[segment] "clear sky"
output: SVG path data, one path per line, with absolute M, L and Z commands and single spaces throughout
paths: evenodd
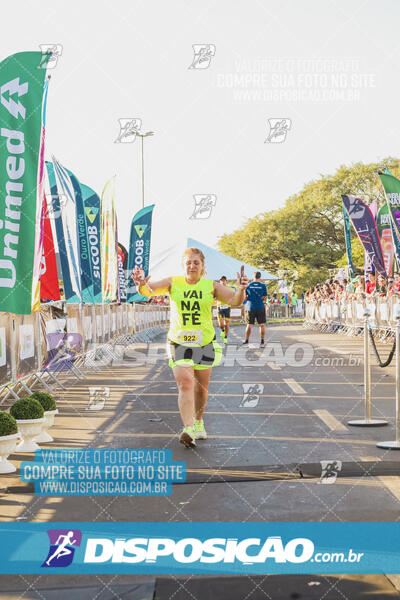
M 121 241 L 127 245 L 131 218 L 141 206 L 141 174 L 140 139 L 130 144 L 117 144 L 120 118 L 141 118 L 144 131 L 154 130 L 155 136 L 145 139 L 146 204 L 155 203 L 153 239 L 154 252 L 190 236 L 214 247 L 220 234 L 231 232 L 257 213 L 281 207 L 286 198 L 300 190 L 306 182 L 334 171 L 341 164 L 359 161 L 370 162 L 389 155 L 398 156 L 399 126 L 400 3 L 395 0 L 201 0 L 95 0 L 38 0 L 2 3 L 1 57 L 25 50 L 39 50 L 39 44 L 62 44 L 62 54 L 52 72 L 48 101 L 46 143 L 47 158 L 53 154 L 82 181 L 100 193 L 107 179 L 117 174 L 116 203 Z M 217 201 L 208 220 L 188 219 L 193 211 L 195 194 L 216 194 Z M 212 44 L 216 49 L 207 69 L 189 68 L 194 59 L 193 44 Z M 282 143 L 265 142 L 270 130 L 267 119 L 291 119 L 291 127 Z

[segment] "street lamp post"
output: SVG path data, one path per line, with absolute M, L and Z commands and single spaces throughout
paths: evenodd
M 143 209 L 145 205 L 144 196 L 144 138 L 150 136 L 154 135 L 154 132 L 150 131 L 145 133 L 136 132 L 137 136 L 141 137 L 141 143 L 142 163 L 142 207 Z

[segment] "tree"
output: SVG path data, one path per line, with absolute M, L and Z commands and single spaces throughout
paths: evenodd
M 352 258 L 354 267 L 358 267 L 360 269 L 364 269 L 364 249 L 359 239 L 353 229 L 352 236 L 351 244 L 352 252 Z M 337 267 L 343 267 L 347 266 L 347 253 L 345 252 L 341 258 L 337 262 Z
M 329 276 L 329 270 L 337 267 L 345 251 L 341 194 L 358 196 L 368 203 L 376 199 L 380 205 L 384 202 L 384 194 L 377 173 L 387 168 L 396 176 L 400 176 L 400 160 L 389 157 L 379 162 L 367 164 L 357 163 L 350 166 L 341 165 L 334 175 L 323 176 L 305 185 L 301 191 L 287 199 L 284 206 L 280 209 L 261 213 L 250 219 L 239 229 L 230 234 L 223 235 L 218 242 L 219 250 L 240 260 L 275 273 L 280 269 L 296 269 L 299 274 L 296 291 L 320 282 Z

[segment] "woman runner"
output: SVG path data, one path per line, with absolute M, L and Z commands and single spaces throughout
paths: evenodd
M 183 429 L 178 440 L 187 447 L 194 448 L 196 444 L 195 439 L 207 439 L 203 418 L 208 396 L 208 388 L 212 367 L 219 365 L 222 355 L 222 349 L 217 343 L 212 318 L 212 307 L 215 298 L 232 306 L 238 306 L 242 304 L 248 282 L 246 276 L 237 275 L 238 289 L 236 293 L 227 287 L 205 277 L 205 259 L 203 253 L 198 248 L 187 248 L 183 255 L 184 276 L 168 277 L 159 281 L 149 282 L 150 276 L 145 277 L 142 269 L 136 267 L 131 275 L 140 293 L 147 297 L 170 294 L 170 326 L 167 338 L 167 348 L 169 359 L 169 365 L 173 370 L 178 389 L 178 405 L 183 424 Z

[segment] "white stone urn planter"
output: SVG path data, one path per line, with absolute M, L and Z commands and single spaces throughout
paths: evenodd
M 40 434 L 45 420 L 44 417 L 39 419 L 32 419 L 16 420 L 18 427 L 22 440 L 17 446 L 16 451 L 24 453 L 33 452 L 36 450 L 40 449 L 39 445 L 33 439 Z
M 19 436 L 19 432 L 5 436 L 0 436 L 0 474 L 12 473 L 17 470 L 13 464 L 7 460 L 8 456 L 14 452 L 15 452 L 17 445 L 17 439 Z
M 54 419 L 56 414 L 58 414 L 58 409 L 50 411 L 44 411 L 44 422 L 42 428 L 42 430 L 40 434 L 34 438 L 34 442 L 43 443 L 53 442 L 54 440 L 52 436 L 48 433 L 48 429 L 50 429 L 54 424 Z

